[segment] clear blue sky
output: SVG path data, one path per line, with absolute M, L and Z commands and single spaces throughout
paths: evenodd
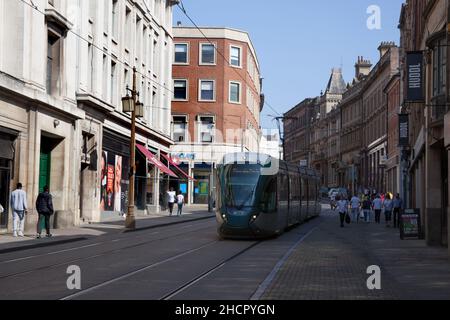
M 346 83 L 354 78 L 354 64 L 359 55 L 369 59 L 375 64 L 379 60 L 378 45 L 383 41 L 394 41 L 399 44 L 399 34 L 398 25 L 402 0 L 286 0 L 282 1 L 238 0 L 217 1 L 205 0 L 183 0 L 186 11 L 199 26 L 214 26 L 235 28 L 248 31 L 256 49 L 264 82 L 264 91 L 268 103 L 282 114 L 294 106 L 305 98 L 317 96 L 325 89 L 332 68 L 342 66 Z M 367 8 L 373 4 L 381 8 L 381 30 L 368 30 L 367 25 L 368 17 Z M 273 128 L 276 124 L 266 115 L 273 115 L 274 111 L 265 106 L 261 119 L 262 128 Z M 174 7 L 174 24 L 180 20 L 184 26 L 191 26 L 191 24 L 178 7 Z

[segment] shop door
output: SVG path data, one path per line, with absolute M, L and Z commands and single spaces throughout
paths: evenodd
M 51 160 L 50 153 L 51 152 L 41 151 L 40 155 L 40 159 L 39 180 L 39 192 L 43 192 L 43 190 L 45 186 L 50 186 L 50 174 Z
M 9 196 L 10 190 L 9 186 L 10 178 L 10 161 L 5 159 L 0 159 L 0 203 L 4 209 L 4 212 L 0 216 L 0 228 L 7 228 L 8 223 L 9 201 Z

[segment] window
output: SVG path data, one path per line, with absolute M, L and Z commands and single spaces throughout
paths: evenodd
M 216 63 L 215 54 L 215 46 L 211 44 L 200 44 L 200 52 L 201 50 L 200 59 L 200 64 L 210 65 L 214 65 Z
M 174 116 L 173 119 L 173 140 L 176 142 L 186 142 L 187 140 L 187 134 L 186 136 L 187 128 L 187 117 L 185 116 Z
M 199 97 L 199 101 L 215 101 L 215 81 L 213 80 L 200 80 Z
M 447 48 L 444 43 L 444 40 L 439 40 L 436 45 L 433 52 L 433 95 L 436 96 L 444 94 L 445 90 L 446 80 L 446 52 Z
M 235 67 L 241 67 L 241 47 L 231 46 L 230 51 L 230 64 Z
M 187 86 L 187 80 L 174 80 L 174 100 L 180 100 L 184 101 L 188 99 Z
M 112 5 L 112 37 L 116 39 L 114 40 L 119 40 L 117 39 L 118 33 L 118 16 L 118 0 L 113 0 Z
M 188 44 L 184 43 L 179 43 L 175 44 L 175 60 L 174 62 L 178 64 L 188 64 Z
M 238 82 L 230 82 L 229 91 L 229 102 L 232 103 L 240 104 L 241 100 L 241 84 Z
M 53 94 L 57 89 L 59 77 L 60 69 L 60 48 L 61 42 L 60 38 L 49 31 L 48 36 L 47 58 L 47 62 L 46 88 L 48 94 Z
M 116 64 L 113 60 L 111 63 L 111 71 L 110 84 L 111 96 L 110 103 L 114 105 L 116 102 L 117 93 L 116 90 Z
M 214 138 L 215 124 L 214 117 L 210 116 L 203 116 L 199 117 L 199 137 L 200 143 L 212 143 L 214 142 Z

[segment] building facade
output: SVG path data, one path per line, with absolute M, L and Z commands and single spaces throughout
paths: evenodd
M 172 36 L 172 1 L 156 0 L 127 1 L 123 0 L 87 1 L 36 0 L 32 6 L 20 1 L 6 0 L 0 2 L 0 144 L 5 151 L 0 153 L 0 202 L 7 209 L 9 196 L 16 183 L 21 182 L 28 195 L 28 205 L 33 213 L 36 196 L 45 185 L 49 185 L 60 227 L 77 225 L 85 221 L 99 221 L 106 217 L 126 212 L 127 204 L 130 134 L 130 116 L 122 111 L 121 98 L 127 94 L 126 86 L 132 86 L 133 66 L 137 69 L 137 86 L 145 111 L 144 117 L 137 124 L 137 142 L 158 154 L 169 152 L 172 141 L 170 135 L 170 91 L 163 89 L 171 84 Z M 148 205 L 159 206 L 160 172 L 141 155 L 137 155 L 137 209 L 146 210 Z M 3 231 L 11 228 L 11 212 L 7 210 L 1 218 L 0 227 Z M 37 215 L 29 214 L 25 225 L 29 231 L 35 229 Z M 8 32 L 12 27 L 16 32 Z
M 316 116 L 316 112 L 320 98 L 316 97 L 317 98 L 307 98 L 292 109 L 284 114 L 284 136 L 286 140 L 285 145 L 285 160 L 292 163 L 302 166 L 309 167 L 312 161 L 311 157 L 313 152 L 310 150 L 311 142 L 311 132 L 312 124 Z
M 260 126 L 260 114 L 262 110 L 262 86 L 257 55 L 249 36 L 246 32 L 225 28 L 201 28 L 201 33 L 197 28 L 181 27 L 174 28 L 175 42 L 175 52 L 173 64 L 173 83 L 172 122 L 175 145 L 172 149 L 172 156 L 180 162 L 180 166 L 193 180 L 172 181 L 172 186 L 187 194 L 188 204 L 205 204 L 209 202 L 213 193 L 213 174 L 215 165 L 221 161 L 226 153 L 247 151 L 258 152 L 261 133 Z
M 397 46 L 392 42 L 383 42 L 378 49 L 380 53 L 380 60 L 370 72 L 365 81 L 363 89 L 363 108 L 362 112 L 363 126 L 362 173 L 362 185 L 364 189 L 368 189 L 377 192 L 387 192 L 385 176 L 385 171 L 387 160 L 387 98 L 384 93 L 384 89 L 394 74 L 398 73 L 399 63 L 399 51 Z
M 342 99 L 343 94 L 346 89 L 346 84 L 343 78 L 342 69 L 334 68 L 331 73 L 325 92 L 320 95 L 319 102 L 319 108 L 312 126 L 313 137 L 311 141 L 312 159 L 312 167 L 319 171 L 322 177 L 322 186 L 331 187 L 338 187 L 338 181 L 339 156 L 340 148 L 340 113 L 337 108 Z
M 449 98 L 449 69 L 448 58 L 450 49 L 448 24 L 450 23 L 449 6 L 448 1 L 442 0 L 428 0 L 424 1 L 408 0 L 402 7 L 400 20 L 402 64 L 401 75 L 401 97 L 402 113 L 409 115 L 410 128 L 409 141 L 409 147 L 404 152 L 406 163 L 405 170 L 407 174 L 402 177 L 407 190 L 406 194 L 410 194 L 408 201 L 410 207 L 420 209 L 422 215 L 423 229 L 428 244 L 448 246 L 449 184 L 448 177 L 449 167 L 450 131 Z M 411 101 L 407 95 L 407 68 L 406 60 L 408 52 L 418 52 L 423 54 L 423 101 Z
M 347 85 L 347 89 L 339 106 L 341 123 L 341 128 L 340 137 L 341 141 L 340 148 L 340 165 L 338 170 L 339 180 L 339 186 L 347 188 L 353 194 L 361 190 L 362 165 L 361 153 L 363 138 L 363 120 L 362 116 L 363 102 L 362 96 L 365 79 L 369 73 L 372 65 L 370 61 L 359 56 L 355 66 L 355 77 L 352 83 Z

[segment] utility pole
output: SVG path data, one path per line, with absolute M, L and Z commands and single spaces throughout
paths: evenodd
M 280 160 L 286 160 L 286 156 L 285 139 L 282 133 L 281 124 L 284 120 L 298 120 L 298 117 L 294 117 L 280 116 L 278 117 L 274 117 L 274 121 L 275 119 L 277 122 L 278 129 L 281 142 L 282 142 L 282 151 L 283 155 L 282 156 L 280 151 Z

